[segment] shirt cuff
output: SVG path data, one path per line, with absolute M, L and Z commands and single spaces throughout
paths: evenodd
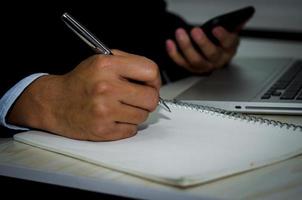
M 6 116 L 9 110 L 16 100 L 18 98 L 28 85 L 29 85 L 35 80 L 40 77 L 44 75 L 49 75 L 46 73 L 35 73 L 21 80 L 5 93 L 0 100 L 0 124 L 5 127 L 16 130 L 29 130 L 28 128 L 20 127 L 22 126 L 17 126 L 10 124 L 6 123 Z

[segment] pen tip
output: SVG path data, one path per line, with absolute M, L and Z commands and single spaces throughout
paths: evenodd
M 164 106 L 167 111 L 171 112 L 171 110 L 162 98 L 160 98 L 160 103 Z
M 169 112 L 171 112 L 170 108 L 167 106 L 166 107 Z

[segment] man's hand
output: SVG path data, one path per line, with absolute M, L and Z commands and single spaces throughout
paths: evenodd
M 31 84 L 23 93 L 17 101 L 8 116 L 8 122 L 14 124 L 48 131 L 60 135 L 75 139 L 97 141 L 102 141 L 115 140 L 130 137 L 136 134 L 138 125 L 147 119 L 148 114 L 156 108 L 159 100 L 160 78 L 159 71 L 157 65 L 150 60 L 143 57 L 122 52 L 117 50 L 113 50 L 113 55 L 108 56 L 104 55 L 95 55 L 85 60 L 81 63 L 72 71 L 64 75 L 58 76 L 54 75 L 42 76 Z
M 166 46 L 167 52 L 170 57 L 174 62 L 180 66 L 185 68 L 190 71 L 196 73 L 201 74 L 205 72 L 209 72 L 222 67 L 230 61 L 235 54 L 239 43 L 239 37 L 237 33 L 231 33 L 227 31 L 222 27 L 215 27 L 213 30 L 213 35 L 220 41 L 220 46 L 217 46 L 210 41 L 205 34 L 202 29 L 198 27 L 194 27 L 190 32 L 191 40 L 188 34 L 185 30 L 181 28 L 177 29 L 175 33 L 176 41 L 169 39 L 166 42 Z M 198 50 L 193 47 L 192 42 L 195 42 L 198 48 Z M 177 45 L 179 48 L 178 50 Z

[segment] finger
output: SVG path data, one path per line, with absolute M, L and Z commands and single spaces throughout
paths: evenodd
M 120 76 L 124 77 L 124 78 L 133 80 L 145 83 L 145 84 L 155 88 L 159 91 L 161 83 L 160 74 L 157 64 L 151 60 L 144 57 L 138 56 L 130 56 L 124 58 L 122 65 L 124 69 L 119 68 L 119 72 Z
M 173 40 L 169 39 L 166 42 L 166 49 L 169 56 L 174 62 L 180 66 L 187 68 L 189 67 L 189 64 L 183 57 L 179 52 L 177 49 L 176 45 Z
M 212 61 L 212 62 L 218 60 L 221 54 L 221 51 L 219 47 L 212 43 L 207 37 L 201 28 L 197 27 L 194 27 L 191 31 L 191 36 L 196 43 L 202 51 L 207 60 Z
M 180 28 L 176 30 L 176 39 L 179 45 L 180 49 L 183 53 L 186 59 L 192 66 L 193 67 L 198 67 L 201 65 L 199 64 L 205 62 L 200 53 L 199 54 L 195 48 L 194 48 L 188 35 L 184 29 Z
M 137 125 L 143 122 L 147 119 L 149 112 L 149 111 L 125 104 L 121 102 L 118 102 L 120 105 L 115 108 L 119 107 L 119 108 L 116 112 L 115 122 L 121 123 L 125 123 Z
M 108 102 L 112 102 L 113 103 L 117 101 L 140 108 L 145 110 L 152 111 L 156 108 L 159 100 L 159 91 L 155 88 L 150 86 L 132 82 L 122 78 L 117 78 L 115 79 L 103 80 L 94 85 L 92 89 L 88 92 L 95 97 L 98 97 L 98 99 L 94 101 L 96 105 L 97 104 L 104 99 Z M 107 105 L 108 109 L 104 108 L 105 110 L 112 109 L 112 106 L 108 106 Z M 105 105 L 104 101 L 101 105 Z
M 109 97 L 108 99 L 107 97 L 107 103 L 101 102 L 103 101 L 99 99 L 99 101 L 96 100 L 96 104 L 98 104 L 94 109 L 99 112 L 99 116 L 102 116 L 106 118 L 106 120 L 114 122 L 133 124 L 139 124 L 143 122 L 147 117 L 149 113 L 149 111 L 145 109 L 140 108 L 136 106 L 129 105 L 122 102 L 113 97 Z M 135 104 L 135 102 L 131 102 L 131 104 Z M 108 128 L 111 126 L 107 127 Z
M 137 125 L 121 123 L 116 123 L 116 125 L 115 123 L 116 131 L 114 135 L 118 139 L 123 139 L 131 137 L 137 134 L 138 127 Z
M 134 136 L 137 132 L 137 125 L 125 123 L 118 123 L 114 122 L 111 126 L 110 131 L 106 132 L 107 133 L 99 132 L 92 134 L 90 134 L 88 140 L 95 141 L 111 141 L 123 139 L 128 138 Z
M 117 95 L 120 95 L 119 100 L 123 103 L 135 107 L 149 111 L 149 112 L 155 110 L 158 104 L 159 98 L 159 93 L 155 88 L 148 86 L 135 83 L 129 82 L 125 80 L 121 80 L 121 90 L 119 91 Z
M 113 52 L 117 54 L 112 56 L 101 57 L 99 63 L 100 67 L 105 68 L 109 68 L 110 70 L 114 70 L 116 74 L 124 78 L 129 79 L 140 82 L 155 88 L 159 90 L 161 82 L 159 70 L 157 65 L 151 60 L 144 57 L 115 50 Z
M 213 31 L 214 36 L 218 39 L 220 43 L 223 48 L 228 50 L 232 49 L 236 49 L 239 43 L 239 38 L 237 34 L 235 33 L 231 33 L 226 30 L 222 27 L 219 26 L 214 28 Z
M 122 65 L 122 67 L 127 69 L 125 69 L 120 72 L 124 72 L 122 74 L 125 78 L 129 78 L 135 80 L 144 82 L 146 81 L 153 80 L 155 76 L 157 79 L 159 76 L 159 72 L 157 64 L 153 61 L 145 57 L 134 54 L 128 53 L 120 50 L 114 49 L 113 48 L 112 52 L 114 56 L 114 63 Z M 137 72 L 135 73 L 132 72 Z

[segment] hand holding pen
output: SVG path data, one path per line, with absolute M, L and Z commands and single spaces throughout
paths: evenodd
M 89 31 L 82 25 L 77 21 L 69 14 L 67 13 L 65 13 L 62 15 L 62 19 L 69 28 L 77 35 L 87 44 L 97 53 L 102 54 L 108 55 L 112 55 L 112 53 L 110 49 L 105 45 L 94 35 Z M 171 112 L 170 108 L 167 105 L 164 100 L 160 97 L 159 98 L 159 104 L 164 107 L 167 111 Z
M 82 61 L 70 71 L 66 73 L 58 75 L 54 74 L 45 74 L 31 82 L 14 103 L 7 117 L 8 123 L 45 131 L 73 139 L 95 141 L 108 141 L 117 140 L 130 137 L 136 134 L 139 126 L 143 122 L 148 118 L 149 113 L 153 111 L 158 107 L 158 103 L 160 84 L 160 76 L 158 66 L 150 60 L 142 56 L 131 54 L 117 50 L 112 50 L 113 55 L 105 55 L 97 54 L 89 57 Z M 59 64 L 53 67 L 58 67 L 63 63 L 58 60 L 52 62 Z M 93 41 L 85 41 L 93 47 Z M 50 61 L 53 56 L 49 56 Z M 101 51 L 101 48 L 95 51 Z M 105 54 L 107 52 L 99 52 Z

